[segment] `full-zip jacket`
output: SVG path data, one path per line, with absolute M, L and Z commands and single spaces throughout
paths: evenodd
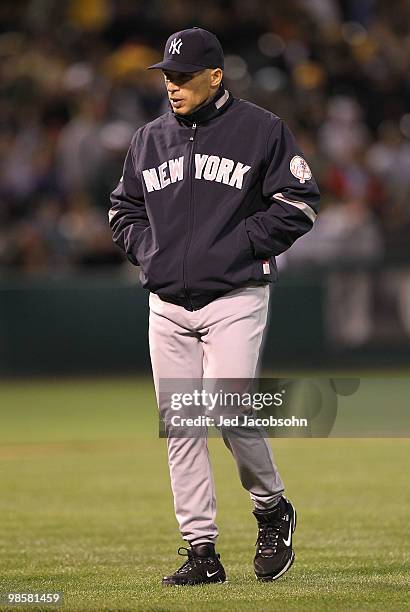
M 216 298 L 236 288 L 248 285 L 274 282 L 278 279 L 275 257 L 290 247 L 295 240 L 311 229 L 319 208 L 319 191 L 310 170 L 285 122 L 270 112 L 244 100 L 235 98 L 222 87 L 210 103 L 188 116 L 178 116 L 172 110 L 138 129 L 134 135 L 125 160 L 123 175 L 111 196 L 109 219 L 114 239 L 133 264 L 140 266 L 140 279 L 143 286 L 164 300 L 172 302 L 192 311 L 201 308 Z

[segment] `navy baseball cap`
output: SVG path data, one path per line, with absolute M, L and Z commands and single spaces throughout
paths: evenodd
M 160 69 L 169 70 L 186 73 L 191 73 L 202 70 L 206 68 L 224 68 L 224 56 L 222 47 L 217 37 L 212 33 L 204 29 L 197 27 L 193 27 L 172 34 L 168 39 L 165 46 L 163 61 L 155 64 L 148 67 L 148 69 Z

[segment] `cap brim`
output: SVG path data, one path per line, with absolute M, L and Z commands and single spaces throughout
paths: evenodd
M 165 60 L 155 64 L 148 67 L 147 69 L 159 69 L 175 71 L 185 73 L 193 73 L 207 68 L 204 66 L 193 65 L 179 62 L 174 60 Z

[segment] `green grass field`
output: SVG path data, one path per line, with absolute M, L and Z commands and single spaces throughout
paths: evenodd
M 368 439 L 273 439 L 274 453 L 287 487 L 287 493 L 296 505 L 299 519 L 294 542 L 297 560 L 289 573 L 273 584 L 257 583 L 252 570 L 253 546 L 256 532 L 248 494 L 241 488 L 232 459 L 219 439 L 209 440 L 218 496 L 219 551 L 229 576 L 229 584 L 202 587 L 162 588 L 160 577 L 184 562 L 175 552 L 181 542 L 174 516 L 167 467 L 165 441 L 158 439 L 153 391 L 150 380 L 114 380 L 0 383 L 0 592 L 63 592 L 62 611 L 132 611 L 295 610 L 409 610 L 409 506 L 410 440 L 401 438 Z M 50 607 L 22 606 L 24 610 L 54 609 Z M 1 610 L 22 608 L 1 606 Z

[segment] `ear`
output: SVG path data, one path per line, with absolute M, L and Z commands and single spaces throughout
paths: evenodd
M 210 83 L 212 87 L 219 87 L 223 77 L 223 72 L 221 68 L 216 68 L 211 70 L 211 74 Z

